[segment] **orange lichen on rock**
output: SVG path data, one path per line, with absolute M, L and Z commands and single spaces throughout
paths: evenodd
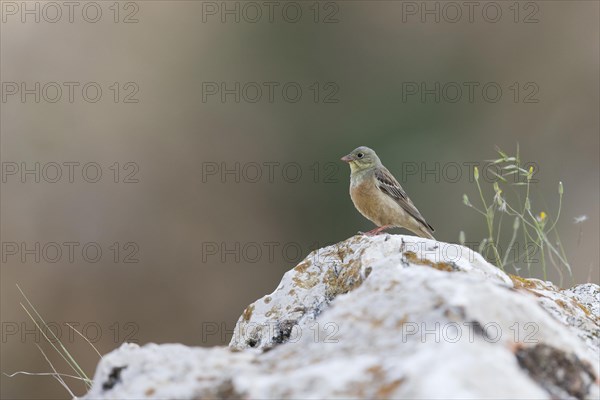
M 419 258 L 415 252 L 407 251 L 403 253 L 407 261 L 411 262 L 411 263 L 419 265 L 423 265 L 431 267 L 441 271 L 452 272 L 456 269 L 450 264 L 443 262 L 434 262 L 427 259 Z

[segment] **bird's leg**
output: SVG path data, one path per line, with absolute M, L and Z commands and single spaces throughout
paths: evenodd
M 363 234 L 367 236 L 374 236 L 379 234 L 387 229 L 392 228 L 392 226 L 390 225 L 383 225 L 385 226 L 378 227 L 374 229 L 364 233 Z

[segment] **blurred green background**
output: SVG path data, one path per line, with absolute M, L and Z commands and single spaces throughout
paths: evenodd
M 558 180 L 564 182 L 565 194 L 559 231 L 574 271 L 574 282 L 599 281 L 599 2 L 586 1 L 478 2 L 471 17 L 459 1 L 460 17 L 448 2 L 358 1 L 275 3 L 271 19 L 264 3 L 175 1 L 97 2 L 102 16 L 94 23 L 96 6 L 76 8 L 69 23 L 68 9 L 62 2 L 62 19 L 42 2 L 26 2 L 39 16 L 23 14 L 22 2 L 2 2 L 1 38 L 1 156 L 4 175 L 0 199 L 3 254 L 1 269 L 1 372 L 50 372 L 35 343 L 41 344 L 62 372 L 71 372 L 39 335 L 19 304 L 23 300 L 14 284 L 19 284 L 45 318 L 57 326 L 63 339 L 86 371 L 91 375 L 99 358 L 82 339 L 69 335 L 68 322 L 85 331 L 103 354 L 127 340 L 207 346 L 227 344 L 238 316 L 249 303 L 275 289 L 282 275 L 313 249 L 374 227 L 355 210 L 348 195 L 349 169 L 338 159 L 361 144 L 374 148 L 436 231 L 436 239 L 456 243 L 461 229 L 472 242 L 487 234 L 483 219 L 461 203 L 464 192 L 475 202 L 476 192 L 466 163 L 481 163 L 495 157 L 495 146 L 514 153 L 518 142 L 524 159 L 537 165 L 533 209 L 556 216 Z M 66 398 L 66 392 L 50 377 L 0 377 L 2 399 Z M 42 254 L 38 263 L 25 249 L 65 242 L 78 242 L 72 263 L 65 253 L 53 263 L 54 253 Z M 65 177 L 52 184 L 53 163 L 78 162 L 72 183 Z M 82 178 L 81 165 L 95 161 L 103 176 L 96 184 Z M 87 261 L 80 252 L 86 242 L 102 249 L 99 262 Z M 466 82 L 476 82 L 473 101 L 452 91 Z M 40 182 L 32 175 L 20 176 L 23 162 L 30 169 L 40 162 Z M 439 102 L 432 93 L 421 98 L 420 85 L 432 90 L 439 81 Z M 77 82 L 71 103 L 64 82 Z M 489 100 L 497 86 L 503 91 L 497 102 Z M 96 102 L 89 101 L 99 85 L 103 96 Z M 221 99 L 221 82 L 234 91 Z M 21 99 L 23 81 L 34 92 Z M 54 103 L 56 85 L 63 87 L 63 97 Z M 40 81 L 39 102 L 35 103 L 35 83 Z M 572 220 L 583 214 L 588 220 L 576 225 Z M 84 386 L 71 382 L 79 395 Z M 254 103 L 258 86 L 263 96 Z M 406 93 L 417 84 L 418 94 Z M 84 99 L 83 85 L 91 86 Z

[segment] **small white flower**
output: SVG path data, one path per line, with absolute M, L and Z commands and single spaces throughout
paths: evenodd
M 582 215 L 577 217 L 576 216 L 573 220 L 574 225 L 575 224 L 579 224 L 584 222 L 589 219 L 587 215 Z
M 501 200 L 501 204 L 499 208 L 499 211 L 502 212 L 506 212 L 507 208 L 507 203 L 502 197 Z
M 493 200 L 498 206 L 498 210 L 501 212 L 506 212 L 507 204 L 505 200 L 501 195 L 502 191 L 500 190 L 498 190 L 495 195 Z

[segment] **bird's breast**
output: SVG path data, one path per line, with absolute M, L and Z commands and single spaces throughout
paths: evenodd
M 350 184 L 350 196 L 356 208 L 366 217 L 372 220 L 375 215 L 377 215 L 377 211 L 379 207 L 377 188 L 368 180 L 363 180 L 362 182 Z
M 370 180 L 365 179 L 359 182 L 355 181 L 351 181 L 350 190 L 350 194 L 353 200 L 358 199 L 365 199 L 371 197 L 373 194 L 373 190 L 376 189 Z
M 401 220 L 405 218 L 402 208 L 389 196 L 383 193 L 376 185 L 374 180 L 370 179 L 365 179 L 358 182 L 353 182 L 350 187 L 350 195 L 355 206 L 361 214 L 379 226 L 387 225 L 402 226 Z

